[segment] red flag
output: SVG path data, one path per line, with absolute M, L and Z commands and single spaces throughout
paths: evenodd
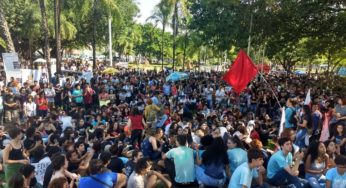
M 252 61 L 248 56 L 243 50 L 240 50 L 240 51 L 236 59 L 231 67 L 228 72 L 224 75 L 223 80 L 225 81 L 232 86 L 235 92 L 239 94 L 243 91 L 251 80 L 256 76 L 258 71 L 256 66 L 254 65 Z
M 267 64 L 261 63 L 262 64 L 258 64 L 257 67 L 258 71 L 262 72 L 262 74 L 267 74 L 271 71 L 271 67 Z

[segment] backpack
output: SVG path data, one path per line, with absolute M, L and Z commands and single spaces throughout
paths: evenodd
M 155 109 L 154 111 L 151 107 L 148 114 L 147 118 L 146 116 L 146 121 L 149 122 L 154 122 L 156 119 L 156 114 Z
M 296 125 L 297 125 L 297 121 L 298 122 L 295 116 L 296 115 L 296 111 L 292 108 L 290 109 L 293 111 L 292 115 L 289 120 L 288 122 L 291 124 Z

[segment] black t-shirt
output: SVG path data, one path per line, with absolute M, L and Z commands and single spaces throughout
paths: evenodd
M 7 104 L 11 104 L 16 103 L 16 100 L 14 95 L 6 95 L 5 100 Z M 6 111 L 7 110 L 15 110 L 19 107 L 16 106 L 12 107 L 10 107 L 6 105 L 4 105 Z
M 113 172 L 120 173 L 122 173 L 122 169 L 124 168 L 124 164 L 122 160 L 120 158 L 116 157 L 112 157 L 111 160 L 110 164 L 106 167 L 109 169 Z

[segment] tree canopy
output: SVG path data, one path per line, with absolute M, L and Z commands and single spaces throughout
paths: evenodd
M 203 63 L 212 62 L 212 59 L 223 59 L 227 56 L 230 61 L 240 48 L 246 49 L 250 46 L 250 56 L 259 61 L 261 55 L 273 62 L 281 65 L 285 69 L 289 71 L 297 64 L 326 63 L 331 70 L 345 63 L 346 51 L 346 2 L 342 0 L 327 1 L 323 0 L 185 0 L 161 0 L 157 5 L 147 24 L 140 24 L 135 22 L 135 18 L 139 15 L 139 8 L 135 0 L 61 0 L 61 39 L 62 49 L 72 49 L 91 48 L 94 36 L 98 52 L 106 54 L 108 35 L 107 20 L 112 17 L 112 25 L 113 49 L 121 56 L 142 56 L 154 62 L 174 62 L 176 58 L 179 65 L 188 62 Z M 0 18 L 1 26 L 7 27 L 12 37 L 15 48 L 23 58 L 31 60 L 34 52 L 43 53 L 44 41 L 44 35 L 42 31 L 42 21 L 40 11 L 40 5 L 38 0 L 3 0 L 0 5 L 7 22 Z M 53 58 L 55 53 L 54 34 L 54 0 L 46 0 L 47 23 L 49 32 L 49 40 Z M 8 35 L 1 33 L 0 50 L 4 52 L 8 43 Z M 95 37 L 93 34 L 95 26 Z

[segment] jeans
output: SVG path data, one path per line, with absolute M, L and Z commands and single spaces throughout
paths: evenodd
M 323 175 L 315 175 L 307 173 L 306 172 L 305 179 L 308 180 L 309 184 L 312 188 L 322 188 L 326 186 L 326 177 Z
M 134 147 L 138 146 L 140 149 L 140 145 L 142 141 L 142 134 L 143 130 L 137 129 L 136 130 L 132 130 L 131 133 L 131 139 L 132 147 Z
M 8 122 L 13 122 L 13 121 L 17 123 L 19 123 L 19 115 L 18 110 L 6 110 L 5 113 L 5 121 Z
M 197 165 L 195 165 L 196 177 L 197 180 L 199 184 L 204 184 L 202 185 L 217 187 L 221 187 L 225 184 L 226 178 L 220 179 L 216 179 L 209 176 L 204 173 L 205 170 L 201 167 Z
M 277 172 L 275 176 L 271 178 L 268 178 L 268 182 L 273 185 L 276 186 L 285 186 L 294 188 L 293 187 L 293 186 L 296 188 L 301 188 L 306 187 L 307 182 L 306 181 L 301 179 L 298 177 L 290 175 L 285 169 L 283 169 L 278 172 Z
M 301 129 L 297 132 L 296 137 L 295 144 L 300 148 L 304 148 L 306 147 L 305 142 L 305 138 L 307 135 L 307 130 L 308 129 L 304 128 L 302 129 Z
M 207 105 L 208 109 L 212 109 L 213 103 L 211 99 L 210 99 L 208 100 L 207 101 Z
M 254 113 L 256 113 L 257 105 L 258 104 L 251 104 L 250 107 L 250 111 Z
M 0 125 L 4 125 L 3 124 L 4 110 L 2 108 L 0 111 Z

